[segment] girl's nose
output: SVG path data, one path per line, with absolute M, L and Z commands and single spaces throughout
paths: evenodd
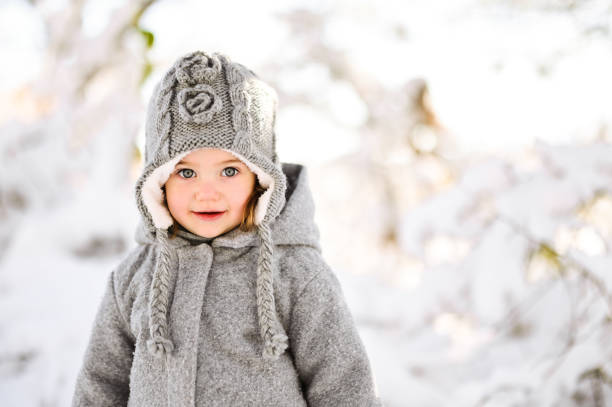
M 199 183 L 194 196 L 196 200 L 204 201 L 209 200 L 215 200 L 219 199 L 220 194 L 219 194 L 218 190 L 213 182 L 204 180 Z

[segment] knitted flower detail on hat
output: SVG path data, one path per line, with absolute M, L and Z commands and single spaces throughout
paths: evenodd
M 176 67 L 175 75 L 178 81 L 181 85 L 188 86 L 203 82 L 212 82 L 221 71 L 222 69 L 221 63 L 219 59 L 216 55 L 209 55 L 200 51 L 197 51 L 181 59 Z
M 187 122 L 193 122 L 199 124 L 204 124 L 210 121 L 215 113 L 219 112 L 222 107 L 221 99 L 216 95 L 212 87 L 208 85 L 200 84 L 199 85 L 181 90 L 178 95 L 179 112 L 182 118 Z

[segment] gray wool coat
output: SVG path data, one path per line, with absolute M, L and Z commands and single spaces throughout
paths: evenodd
M 258 329 L 256 295 L 256 264 L 258 256 L 256 234 L 236 229 L 214 239 L 203 239 L 187 232 L 169 240 L 172 247 L 172 300 L 169 312 L 169 331 L 175 346 L 174 351 L 159 360 L 147 352 L 149 289 L 158 254 L 158 248 L 154 239 L 141 229 L 137 237 L 139 244 L 110 275 L 105 293 L 97 313 L 83 364 L 77 379 L 72 406 L 352 406 L 380 406 L 368 358 L 336 277 L 321 257 L 317 229 L 313 221 L 314 207 L 303 166 L 284 164 L 283 169 L 287 177 L 287 203 L 272 226 L 274 246 L 274 293 L 280 320 L 289 337 L 289 349 L 277 360 L 266 360 L 261 357 L 262 345 Z

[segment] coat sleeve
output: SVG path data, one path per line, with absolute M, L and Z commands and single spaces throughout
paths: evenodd
M 299 296 L 292 311 L 290 330 L 291 344 L 295 365 L 309 406 L 383 406 L 377 396 L 370 364 L 363 344 L 360 338 L 353 319 L 344 299 L 339 282 L 327 265 L 323 265 L 323 270 L 310 280 Z
M 106 289 L 96 315 L 93 328 L 85 354 L 83 364 L 77 378 L 74 396 L 72 402 L 73 407 L 82 406 L 126 406 L 129 394 L 129 379 L 132 362 L 135 340 L 130 331 L 127 323 L 118 306 L 113 271 L 110 275 Z

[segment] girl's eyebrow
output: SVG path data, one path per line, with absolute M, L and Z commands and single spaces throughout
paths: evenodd
M 220 164 L 224 164 L 233 163 L 243 164 L 243 162 L 237 159 L 230 159 L 220 162 Z
M 230 159 L 217 163 L 221 165 L 232 163 L 244 164 L 243 162 L 237 159 Z M 176 165 L 184 164 L 191 165 L 197 164 L 195 163 L 183 160 L 180 160 Z

